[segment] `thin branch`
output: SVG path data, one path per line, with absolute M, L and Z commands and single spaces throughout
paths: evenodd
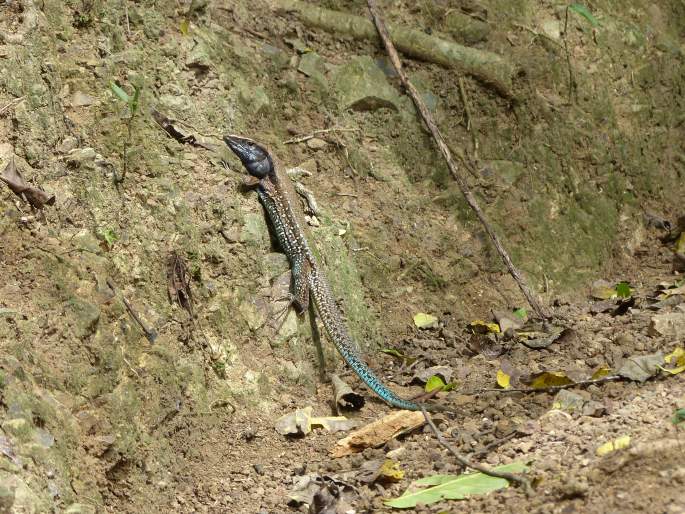
M 325 134 L 333 132 L 352 132 L 359 131 L 359 128 L 335 128 L 315 130 L 311 133 L 307 135 L 291 139 L 283 142 L 286 144 L 291 144 L 304 142 L 314 138 L 318 135 Z
M 0 114 L 2 114 L 9 109 L 14 106 L 17 105 L 22 102 L 25 98 L 24 96 L 20 97 L 19 97 L 12 100 L 0 109 Z
M 447 443 L 439 430 L 433 422 L 423 405 L 420 406 L 425 419 L 440 445 L 444 447 L 448 452 L 454 456 L 457 461 L 465 467 L 473 469 L 486 475 L 498 478 L 502 478 L 510 482 L 515 482 L 522 486 L 525 493 L 529 496 L 533 493 L 532 487 L 529 480 L 524 477 L 512 473 L 496 471 L 487 466 L 480 464 L 474 463 L 456 451 Z M 368 0 L 370 4 L 375 0 Z
M 596 379 L 592 379 L 574 382 L 569 384 L 551 386 L 540 388 L 508 388 L 504 389 L 500 388 L 491 388 L 478 390 L 471 393 L 465 392 L 461 394 L 481 394 L 485 392 L 514 393 L 512 392 L 530 393 L 554 392 L 565 389 L 570 389 L 576 387 L 586 387 L 591 385 L 595 385 L 613 381 L 621 380 L 625 377 L 618 375 L 610 375 Z
M 430 131 L 435 141 L 442 153 L 449 169 L 467 202 L 478 218 L 488 234 L 502 259 L 530 305 L 540 318 L 549 320 L 550 316 L 534 296 L 516 267 L 480 208 L 466 181 L 459 173 L 448 148 L 430 112 L 423 101 L 421 96 L 405 74 L 398 54 L 389 36 L 375 0 L 366 1 L 381 39 L 392 63 L 403 85 Z
M 126 297 L 122 293 L 121 297 L 126 308 L 129 313 L 138 324 L 144 333 L 144 334 L 150 343 L 154 343 L 157 337 L 157 333 L 154 329 L 150 329 L 143 321 L 134 309 Z M 106 278 L 106 282 L 112 291 L 116 293 L 117 289 L 113 282 L 110 278 Z

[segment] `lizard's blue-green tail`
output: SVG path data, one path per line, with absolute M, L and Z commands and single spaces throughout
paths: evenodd
M 309 276 L 310 290 L 320 317 L 328 335 L 335 345 L 341 355 L 353 370 L 370 389 L 381 398 L 395 407 L 416 411 L 421 410 L 421 405 L 415 402 L 403 399 L 386 386 L 361 358 L 353 341 L 347 331 L 338 308 L 334 301 L 326 280 L 321 280 L 318 274 L 318 270 L 312 270 Z M 427 410 L 431 410 L 428 406 L 424 406 Z

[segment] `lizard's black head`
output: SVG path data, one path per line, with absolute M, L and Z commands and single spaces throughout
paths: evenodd
M 267 150 L 252 140 L 243 137 L 230 135 L 226 135 L 223 139 L 229 148 L 235 153 L 251 176 L 261 179 L 274 174 L 274 169 L 272 160 Z

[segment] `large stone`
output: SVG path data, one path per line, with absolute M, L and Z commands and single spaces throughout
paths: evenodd
M 653 336 L 665 336 L 677 339 L 685 338 L 685 312 L 678 310 L 677 311 L 668 313 L 658 314 L 652 317 L 649 328 L 649 334 Z
M 64 514 L 95 514 L 96 510 L 94 506 L 86 504 L 80 503 L 74 503 L 65 509 Z
M 36 514 L 42 512 L 47 512 L 48 510 L 39 497 L 30 488 L 25 481 L 16 476 L 8 476 L 4 475 L 0 479 L 0 497 L 2 497 L 0 504 L 4 507 L 9 505 L 12 510 L 3 510 L 0 512 L 7 512 L 27 514 Z
M 393 87 L 387 82 L 385 75 L 370 56 L 361 56 L 353 59 L 348 63 L 337 68 L 333 76 L 332 82 L 336 92 L 340 109 L 353 109 L 363 111 L 370 111 L 382 108 L 400 109 L 400 97 Z
M 100 317 L 100 311 L 99 307 L 80 298 L 74 297 L 67 302 L 67 310 L 74 316 L 74 330 L 78 338 L 87 337 L 94 332 Z
M 309 77 L 322 86 L 326 86 L 326 80 L 324 76 L 325 70 L 324 62 L 323 58 L 314 52 L 307 52 L 300 57 L 300 62 L 298 67 L 298 71 Z
M 240 77 L 236 80 L 235 87 L 238 93 L 238 98 L 241 104 L 249 111 L 252 116 L 266 110 L 270 108 L 270 100 L 264 88 L 260 86 L 256 86 L 248 83 Z

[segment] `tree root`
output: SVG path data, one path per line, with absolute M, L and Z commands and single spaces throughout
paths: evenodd
M 456 43 L 428 35 L 422 31 L 389 25 L 390 37 L 397 48 L 406 55 L 425 61 L 434 63 L 450 68 L 454 67 L 474 77 L 488 86 L 507 99 L 514 99 L 512 88 L 512 78 L 516 71 L 515 66 L 497 54 L 460 45 Z M 349 35 L 356 39 L 366 39 L 381 42 L 373 23 L 366 18 L 337 11 L 316 7 L 298 0 L 272 0 L 272 5 L 276 12 L 292 12 L 306 25 L 337 33 Z

